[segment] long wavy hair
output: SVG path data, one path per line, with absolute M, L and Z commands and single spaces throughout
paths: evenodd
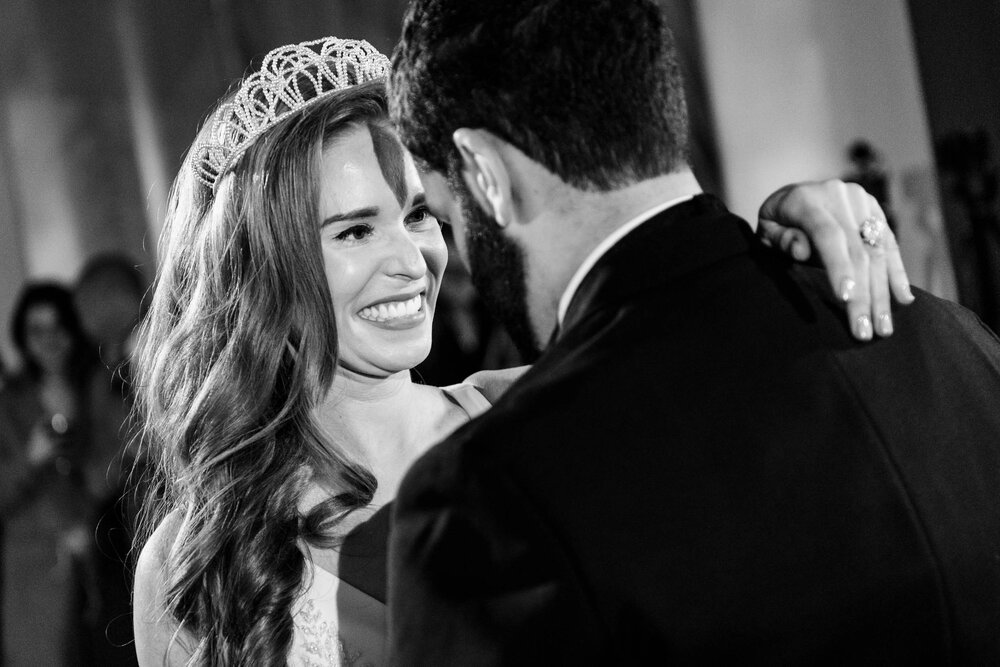
M 369 503 L 377 486 L 373 475 L 322 435 L 312 413 L 331 385 L 337 358 L 336 324 L 320 248 L 318 201 L 319 162 L 323 146 L 348 127 L 388 123 L 384 84 L 375 82 L 347 88 L 280 122 L 256 141 L 213 191 L 199 182 L 186 162 L 174 184 L 160 248 L 160 264 L 150 311 L 140 330 L 135 375 L 137 407 L 144 426 L 144 442 L 154 455 L 156 475 L 146 529 L 173 511 L 181 527 L 166 559 L 168 609 L 181 627 L 198 642 L 192 662 L 205 665 L 284 664 L 293 638 L 292 605 L 301 588 L 305 563 L 300 541 L 322 547 L 334 544 L 337 524 L 350 512 Z M 331 497 L 303 514 L 298 505 L 310 482 L 332 490 Z

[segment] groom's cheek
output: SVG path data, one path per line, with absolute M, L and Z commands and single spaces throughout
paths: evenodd
M 451 226 L 452 234 L 460 259 L 468 270 L 469 266 L 466 238 L 466 224 L 460 199 L 451 190 L 447 180 L 442 173 L 432 171 L 421 171 L 419 175 L 423 186 L 428 207 L 439 220 Z
M 464 217 L 459 209 L 452 218 L 451 223 L 455 246 L 461 261 L 467 270 L 471 270 L 466 233 L 466 225 Z

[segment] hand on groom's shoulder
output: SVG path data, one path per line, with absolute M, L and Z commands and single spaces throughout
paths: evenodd
M 466 378 L 463 383 L 470 384 L 478 389 L 491 404 L 495 404 L 512 385 L 529 369 L 531 365 L 524 365 L 511 368 L 479 371 Z

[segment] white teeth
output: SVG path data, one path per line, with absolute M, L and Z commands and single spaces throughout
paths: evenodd
M 385 321 L 415 314 L 420 310 L 422 302 L 422 295 L 418 294 L 410 299 L 403 301 L 399 301 L 379 304 L 375 306 L 366 307 L 359 312 L 359 316 L 363 319 L 379 322 Z

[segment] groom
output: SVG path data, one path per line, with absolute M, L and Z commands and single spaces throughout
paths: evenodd
M 994 335 L 964 309 L 920 291 L 914 304 L 896 313 L 896 335 L 863 346 L 843 324 L 837 299 L 813 269 L 788 266 L 755 241 L 747 225 L 701 191 L 687 164 L 687 125 L 680 76 L 664 20 L 654 0 L 414 0 L 394 60 L 390 104 L 405 143 L 424 165 L 428 205 L 440 218 L 451 221 L 477 287 L 525 350 L 546 349 L 530 371 L 488 412 L 430 451 L 411 470 L 397 498 L 390 554 L 390 636 L 397 665 L 622 665 L 676 662 L 771 663 L 997 664 L 1000 659 L 1000 345 Z M 877 221 L 868 220 L 864 237 L 878 248 Z

